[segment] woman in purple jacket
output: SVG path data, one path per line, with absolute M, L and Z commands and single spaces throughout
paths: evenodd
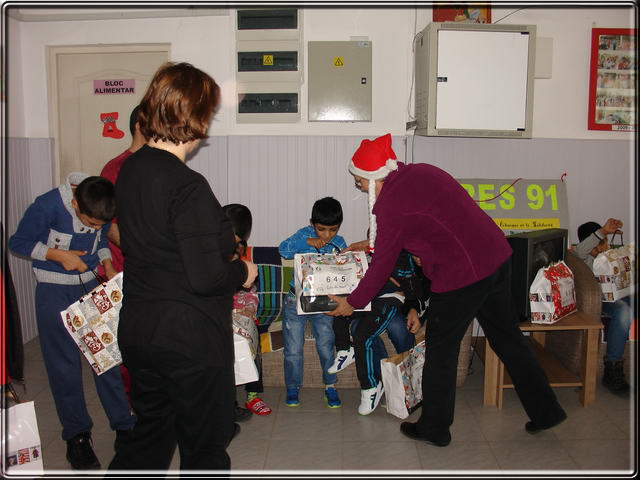
M 511 284 L 511 249 L 502 232 L 490 217 L 486 215 L 454 178 L 439 168 L 426 164 L 405 165 L 397 161 L 391 146 L 391 135 L 387 134 L 372 141 L 364 140 L 352 158 L 349 169 L 355 180 L 356 188 L 369 193 L 370 229 L 369 249 L 376 249 L 371 265 L 357 288 L 347 298 L 333 297 L 339 305 L 330 315 L 350 315 L 355 308 L 362 308 L 372 299 L 389 277 L 400 251 L 404 248 L 421 259 L 423 272 L 431 281 L 432 292 L 427 313 L 426 355 L 423 373 L 423 399 L 422 414 L 417 423 L 403 422 L 400 430 L 410 438 L 423 440 L 436 446 L 447 446 L 451 440 L 449 428 L 453 422 L 458 358 L 461 341 L 472 320 L 477 318 L 489 343 L 507 368 L 519 397 L 530 419 L 525 426 L 527 432 L 533 433 L 556 426 L 566 418 L 566 414 L 558 402 L 545 374 L 525 340 L 512 307 Z

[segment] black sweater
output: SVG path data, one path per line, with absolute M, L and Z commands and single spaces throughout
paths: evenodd
M 248 273 L 242 261 L 228 262 L 235 248 L 235 240 L 231 226 L 205 178 L 192 170 L 171 153 L 145 145 L 126 160 L 119 174 L 116 184 L 117 215 L 124 257 L 124 297 L 118 333 L 119 347 L 152 346 L 173 350 L 210 365 L 227 365 L 233 363 L 233 346 L 231 324 L 232 297 L 235 290 L 245 282 Z

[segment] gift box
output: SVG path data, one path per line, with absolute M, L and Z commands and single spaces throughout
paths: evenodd
M 100 375 L 123 362 L 117 342 L 117 334 L 120 309 L 122 305 L 123 293 L 122 289 L 123 273 L 120 272 L 110 280 L 100 284 L 61 313 L 61 318 L 66 329 L 97 375 Z
M 294 258 L 294 282 L 297 301 L 297 314 L 308 314 L 331 311 L 338 305 L 330 299 L 328 295 L 348 296 L 357 286 L 366 273 L 368 266 L 368 262 L 364 252 L 347 252 L 335 254 L 318 254 L 314 253 L 296 254 Z M 370 311 L 370 304 L 361 310 Z

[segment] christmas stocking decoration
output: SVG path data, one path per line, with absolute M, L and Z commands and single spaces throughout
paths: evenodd
M 100 121 L 104 124 L 103 128 L 102 137 L 111 137 L 117 139 L 124 137 L 125 133 L 116 126 L 116 121 L 118 118 L 118 112 L 113 112 L 109 113 L 100 113 Z

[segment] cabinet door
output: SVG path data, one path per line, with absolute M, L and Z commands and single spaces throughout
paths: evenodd
M 524 130 L 526 126 L 527 78 L 529 35 L 518 32 L 478 31 L 462 31 L 440 30 L 438 34 L 437 63 L 437 90 L 436 129 Z

